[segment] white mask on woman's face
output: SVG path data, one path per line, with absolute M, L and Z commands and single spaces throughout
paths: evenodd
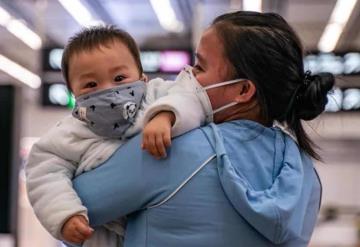
M 213 110 L 211 104 L 210 100 L 206 91 L 206 90 L 210 89 L 224 86 L 241 82 L 247 79 L 238 79 L 226 81 L 218 83 L 203 87 L 197 80 L 192 71 L 194 69 L 190 66 L 186 66 L 179 74 L 176 79 L 176 83 L 181 83 L 183 89 L 187 92 L 191 92 L 196 94 L 201 103 L 206 115 L 206 123 L 213 122 L 214 118 L 214 114 L 221 111 L 238 104 L 239 103 L 234 101 L 225 105 Z

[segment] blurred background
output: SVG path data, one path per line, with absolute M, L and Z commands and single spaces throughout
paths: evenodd
M 326 71 L 337 75 L 336 86 L 328 97 L 329 101 L 325 113 L 316 120 L 306 124 L 307 129 L 317 145 L 321 148 L 322 162 L 315 163 L 323 185 L 322 209 L 310 246 L 360 246 L 360 45 L 360 1 L 353 0 L 139 0 L 0 0 L 0 247 L 7 247 L 53 247 L 62 245 L 45 231 L 34 216 L 26 195 L 23 168 L 32 145 L 45 132 L 60 119 L 70 113 L 74 102 L 72 95 L 67 91 L 60 72 L 62 50 L 69 37 L 84 27 L 101 23 L 114 24 L 126 30 L 135 37 L 141 49 L 141 57 L 144 69 L 150 78 L 159 76 L 172 80 L 185 64 L 191 64 L 194 57 L 193 53 L 202 31 L 210 24 L 214 17 L 230 11 L 241 10 L 249 10 L 279 13 L 291 24 L 301 38 L 306 51 L 304 59 L 305 70 L 309 69 L 315 73 Z

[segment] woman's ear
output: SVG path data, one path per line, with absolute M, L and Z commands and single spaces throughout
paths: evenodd
M 255 85 L 252 81 L 248 80 L 244 80 L 240 85 L 240 90 L 239 94 L 235 96 L 235 101 L 239 103 L 244 103 L 250 101 L 256 93 L 256 89 Z
M 148 76 L 146 74 L 142 73 L 142 75 L 140 79 L 141 80 L 145 82 L 148 82 Z

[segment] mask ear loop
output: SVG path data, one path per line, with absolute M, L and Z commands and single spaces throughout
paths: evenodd
M 225 109 L 233 106 L 239 104 L 238 102 L 233 102 L 229 103 L 225 105 L 214 110 L 213 109 L 213 114 L 214 114 L 221 111 Z
M 246 81 L 246 79 L 235 79 L 233 80 L 227 81 L 219 83 L 213 84 L 208 86 L 202 87 L 206 90 L 219 87 L 227 85 L 234 84 L 238 82 Z
M 142 73 L 141 78 L 139 80 L 141 81 L 148 82 L 148 76 L 144 73 Z
M 227 85 L 234 84 L 238 82 L 246 81 L 246 79 L 236 79 L 232 80 L 224 82 L 211 85 L 204 87 L 205 91 L 206 90 L 213 88 L 219 87 Z M 238 102 L 231 102 L 227 104 L 214 110 L 213 109 L 213 114 L 214 114 L 228 108 L 238 104 Z

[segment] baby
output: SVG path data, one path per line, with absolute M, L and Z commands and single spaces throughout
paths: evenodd
M 205 120 L 205 111 L 194 94 L 185 93 L 177 94 L 176 88 L 183 88 L 175 82 L 165 81 L 159 78 L 146 82 L 146 77 L 143 73 L 138 47 L 132 37 L 127 33 L 112 26 L 85 29 L 71 38 L 64 51 L 62 62 L 62 72 L 69 88 L 76 98 L 76 105 L 72 114 L 59 122 L 42 137 L 32 148 L 26 168 L 28 196 L 38 218 L 44 227 L 57 239 L 85 246 L 121 246 L 124 234 L 124 218 L 94 229 L 90 227 L 86 209 L 71 186 L 73 178 L 100 165 L 110 157 L 127 139 L 143 130 L 143 147 L 157 158 L 166 157 L 166 147 L 170 146 L 172 137 L 182 134 L 203 124 Z

